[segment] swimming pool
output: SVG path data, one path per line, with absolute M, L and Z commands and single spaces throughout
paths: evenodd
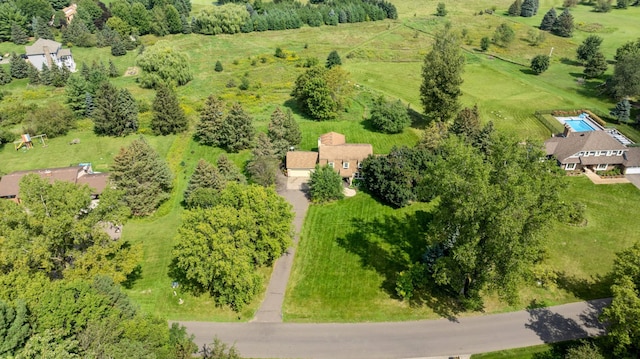
M 584 120 L 565 120 L 564 123 L 569 125 L 575 132 L 580 132 L 595 131 L 595 129 L 591 126 Z

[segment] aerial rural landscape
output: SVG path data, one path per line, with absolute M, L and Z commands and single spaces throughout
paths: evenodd
M 406 358 L 410 357 L 537 358 L 636 358 L 640 356 L 640 108 L 640 1 L 631 0 L 299 0 L 9 0 L 0 5 L 0 358 Z

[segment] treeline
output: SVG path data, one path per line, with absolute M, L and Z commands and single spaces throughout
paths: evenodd
M 386 18 L 397 19 L 397 12 L 395 6 L 389 2 L 378 0 L 343 0 L 337 1 L 303 4 L 295 1 L 263 3 L 257 0 L 253 4 L 241 2 L 234 2 L 220 6 L 203 10 L 192 19 L 191 27 L 193 32 L 211 35 L 223 33 L 231 34 L 241 32 L 295 29 L 305 25 L 316 27 L 324 25 L 336 25 L 340 23 L 351 23 L 382 20 Z

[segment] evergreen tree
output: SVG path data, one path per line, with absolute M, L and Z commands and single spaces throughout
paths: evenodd
M 337 51 L 333 50 L 328 56 L 325 66 L 327 68 L 332 68 L 335 66 L 342 65 L 341 59 Z
M 230 182 L 236 182 L 242 184 L 246 184 L 246 179 L 244 175 L 240 172 L 239 168 L 224 155 L 220 155 L 217 160 L 217 166 L 220 173 L 225 183 Z
M 557 18 L 552 28 L 552 31 L 555 35 L 563 37 L 572 37 L 573 32 L 574 28 L 574 19 L 568 8 L 565 8 L 561 14 Z
M 522 2 L 521 0 L 515 0 L 510 6 L 508 10 L 509 17 L 510 16 L 520 16 L 521 12 Z
M 152 213 L 162 202 L 168 198 L 172 187 L 172 175 L 167 164 L 149 144 L 143 137 L 133 141 L 127 148 L 121 148 L 120 152 L 115 156 L 111 168 L 111 178 L 119 189 L 125 192 L 124 200 L 134 216 L 142 216 Z
M 450 128 L 450 131 L 455 134 L 462 136 L 464 136 L 467 141 L 472 141 L 477 135 L 481 129 L 480 120 L 480 116 L 479 111 L 477 105 L 473 105 L 475 106 L 472 108 L 465 107 L 459 112 Z
M 590 35 L 580 44 L 576 51 L 578 60 L 584 63 L 588 62 L 589 60 L 599 52 L 600 46 L 603 40 L 603 38 L 599 36 L 595 35 Z
M 131 94 L 127 89 L 123 88 L 118 91 L 116 107 L 117 122 L 114 125 L 112 131 L 116 136 L 125 136 L 129 134 L 134 133 L 138 130 L 138 106 L 135 100 Z
M 15 53 L 12 53 L 10 61 L 10 73 L 12 78 L 20 79 L 28 77 L 28 71 L 29 67 L 27 62 Z
M 268 187 L 273 185 L 276 183 L 277 175 L 279 168 L 279 161 L 277 158 L 270 156 L 260 156 L 258 157 L 254 157 L 247 163 L 246 169 L 253 183 L 258 184 L 264 187 Z
M 181 17 L 182 29 L 182 33 L 185 34 L 190 34 L 192 33 L 192 29 L 191 25 L 188 20 L 187 16 L 182 15 Z
M 489 48 L 491 42 L 490 38 L 485 36 L 485 37 L 482 38 L 480 44 L 482 52 L 483 51 L 487 51 Z
M 149 33 L 151 28 L 151 21 L 149 12 L 142 3 L 136 1 L 132 3 L 131 10 L 131 14 L 132 26 L 137 29 L 139 35 L 145 35 Z
M 539 0 L 534 0 L 534 15 L 538 15 L 537 14 L 539 7 Z
M 40 74 L 38 70 L 32 64 L 28 64 L 28 72 L 29 84 L 32 85 L 37 85 L 41 84 Z
M 52 85 L 53 83 L 53 76 L 51 70 L 47 64 L 43 62 L 42 67 L 40 73 L 40 77 L 42 84 L 47 85 Z
M 32 27 L 34 36 L 38 39 L 40 38 L 45 39 L 53 40 L 54 36 L 46 20 L 41 18 L 35 17 L 32 20 Z
M 447 12 L 446 7 L 444 3 L 441 2 L 437 4 L 436 13 L 435 15 L 438 16 L 442 17 L 446 16 Z
M 217 72 L 221 72 L 223 71 L 223 67 L 221 62 L 219 60 L 217 61 L 216 62 L 214 70 Z
M 224 104 L 222 100 L 214 95 L 210 95 L 206 100 L 200 115 L 200 121 L 196 127 L 195 138 L 202 144 L 212 146 L 220 146 L 220 140 L 222 124 L 224 120 Z
M 66 102 L 71 110 L 72 110 L 77 117 L 82 117 L 87 115 L 86 108 L 87 104 L 86 101 L 87 85 L 86 80 L 81 76 L 77 75 L 73 75 L 68 79 L 67 85 L 65 89 L 66 97 Z
M 302 137 L 300 129 L 291 112 L 291 110 L 283 111 L 278 107 L 271 115 L 268 130 L 268 137 L 274 148 L 276 155 L 283 158 L 290 147 L 298 145 L 301 141 Z
M 609 113 L 617 119 L 618 123 L 625 123 L 629 122 L 630 118 L 631 106 L 629 101 L 626 97 L 616 104 L 616 107 Z
M 170 4 L 165 7 L 165 17 L 169 33 L 174 34 L 181 33 L 183 29 L 183 25 L 180 14 L 177 10 L 173 5 Z
M 461 75 L 464 69 L 464 57 L 461 52 L 459 40 L 448 26 L 444 30 L 437 33 L 433 49 L 425 56 L 422 72 L 422 84 L 420 90 L 421 101 L 424 107 L 425 114 L 433 120 L 440 121 L 446 121 L 452 117 L 457 111 L 459 107 L 458 97 L 462 94 L 460 88 L 463 80 Z
M 4 68 L 5 67 L 0 66 L 0 85 L 4 85 L 10 83 L 12 79 L 11 78 L 10 74 L 5 71 Z
M 268 136 L 268 135 L 263 132 L 259 132 L 256 138 L 255 144 L 253 148 L 252 153 L 254 157 L 275 157 L 275 149 Z
M 179 103 L 176 95 L 173 89 L 163 83 L 159 83 L 157 86 L 156 96 L 153 103 L 153 117 L 151 123 L 151 127 L 154 133 L 161 135 L 175 134 L 185 131 L 188 126 L 188 122 L 186 116 Z
M 584 72 L 585 76 L 589 78 L 593 78 L 602 76 L 605 72 L 607 70 L 608 66 L 606 59 L 602 53 L 598 51 L 586 62 Z
M 550 59 L 548 55 L 537 55 L 532 59 L 531 63 L 531 67 L 530 65 L 531 70 L 537 74 L 540 74 L 544 72 L 548 69 L 550 63 Z
M 108 81 L 102 83 L 95 94 L 94 103 L 94 108 L 91 115 L 94 123 L 94 131 L 96 135 L 117 136 L 114 130 L 115 125 L 118 121 L 117 114 L 118 89 Z
M 70 43 L 75 46 L 84 47 L 90 47 L 94 45 L 94 40 L 90 30 L 85 23 L 81 18 L 76 17 L 63 31 L 63 37 L 62 35 L 63 42 L 68 44 Z
M 544 16 L 539 27 L 541 29 L 539 30 L 551 31 L 557 19 L 557 14 L 555 8 L 551 8 Z
M 624 52 L 620 51 L 615 66 L 613 75 L 610 80 L 610 91 L 614 98 L 619 99 L 626 97 L 634 97 L 640 95 L 640 53 Z
M 533 17 L 536 11 L 536 5 L 534 0 L 524 0 L 521 6 L 521 9 L 520 16 L 525 17 Z
M 14 44 L 18 45 L 22 45 L 27 43 L 28 41 L 28 36 L 26 31 L 19 25 L 15 23 L 13 23 L 11 27 L 11 40 Z
M 239 103 L 235 103 L 230 110 L 222 123 L 220 131 L 220 142 L 221 146 L 226 148 L 229 152 L 237 152 L 244 149 L 250 148 L 253 138 L 255 130 L 252 124 L 252 119 L 248 113 L 247 114 Z
M 92 116 L 95 106 L 93 98 L 93 96 L 88 90 L 85 94 L 85 112 L 88 117 Z
M 126 55 L 127 51 L 126 46 L 124 42 L 120 37 L 121 36 L 117 36 L 114 40 L 111 45 L 111 54 L 114 56 L 122 56 Z
M 116 67 L 114 63 L 110 58 L 109 60 L 109 72 L 108 76 L 112 78 L 119 77 L 120 75 L 120 73 Z
M 209 191 L 219 192 L 224 188 L 225 182 L 217 168 L 203 159 L 200 159 L 197 164 L 195 169 L 190 179 L 184 194 L 184 199 L 186 203 L 190 203 L 190 196 L 198 190 L 202 190 L 205 189 Z
M 617 0 L 616 8 L 617 7 L 619 9 L 627 9 L 629 5 L 629 0 Z

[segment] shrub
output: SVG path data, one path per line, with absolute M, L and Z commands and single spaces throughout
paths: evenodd
M 437 4 L 436 15 L 436 16 L 440 16 L 443 17 L 447 15 L 447 11 L 444 3 L 441 2 Z
M 215 70 L 217 72 L 221 72 L 223 71 L 223 67 L 221 62 L 218 60 L 215 65 L 214 71 Z
M 334 200 L 341 199 L 344 197 L 341 176 L 332 168 L 328 166 L 322 166 L 316 165 L 315 170 L 311 175 L 309 185 L 311 197 L 312 201 L 320 203 L 327 202 Z
M 401 133 L 405 128 L 411 124 L 411 120 L 408 114 L 407 108 L 402 104 L 400 100 L 394 101 L 387 101 L 381 96 L 372 103 L 370 119 L 372 124 L 377 130 L 386 133 Z
M 549 65 L 549 60 L 550 60 L 548 55 L 537 55 L 532 59 L 531 64 L 531 70 L 537 74 L 540 74 L 544 72 L 548 69 Z

